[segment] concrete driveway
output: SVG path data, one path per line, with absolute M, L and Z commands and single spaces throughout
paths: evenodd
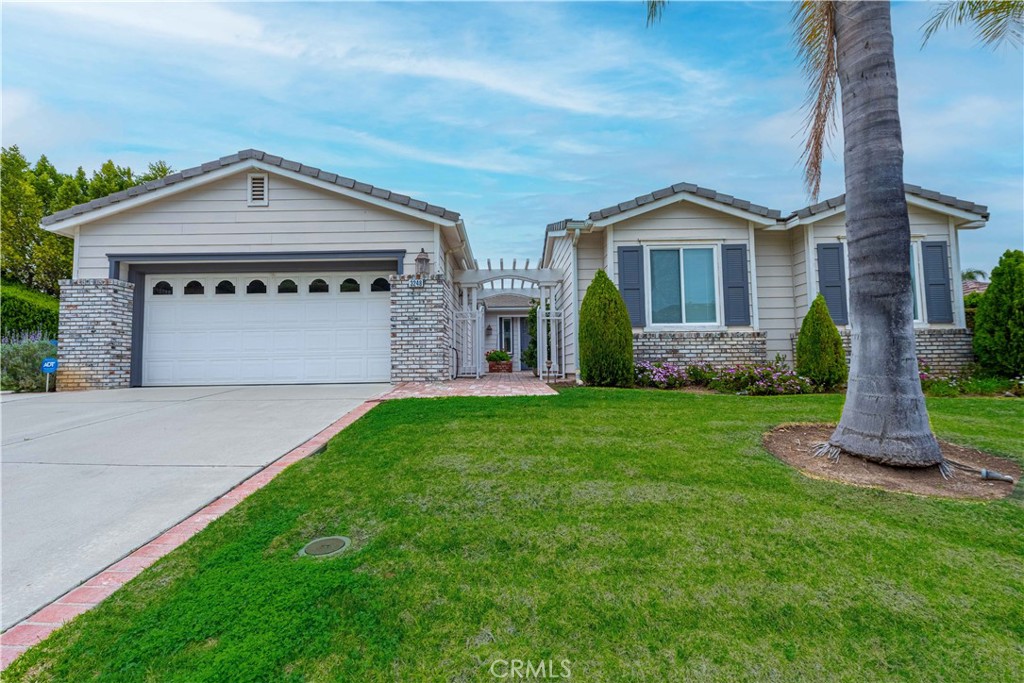
M 0 411 L 2 422 L 2 546 L 2 611 L 0 625 L 4 630 L 164 531 L 321 430 L 363 402 L 390 389 L 388 384 L 283 386 L 143 388 L 103 391 L 1 396 Z

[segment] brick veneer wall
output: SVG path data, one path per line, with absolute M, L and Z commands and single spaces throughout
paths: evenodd
M 57 389 L 63 391 L 122 388 L 130 386 L 130 368 L 131 364 L 133 284 L 121 280 L 101 278 L 61 281 L 59 316 Z
M 966 329 L 915 329 L 915 344 L 918 357 L 926 362 L 934 374 L 943 375 L 950 375 L 961 371 L 976 360 L 972 346 L 972 332 Z M 850 330 L 840 330 L 848 364 L 851 351 Z M 795 358 L 796 335 L 792 335 L 792 342 Z
M 716 366 L 748 365 L 767 361 L 766 333 L 749 331 L 723 332 L 649 332 L 633 333 L 634 361 L 665 362 L 680 365 L 687 365 L 707 362 Z
M 442 381 L 450 378 L 452 334 L 451 283 L 440 276 L 432 276 L 424 279 L 424 288 L 414 288 L 409 286 L 412 275 L 394 275 L 390 277 L 391 289 L 390 305 L 391 321 L 391 378 L 393 382 L 414 381 Z

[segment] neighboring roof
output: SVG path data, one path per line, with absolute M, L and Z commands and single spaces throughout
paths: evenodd
M 744 211 L 768 218 L 778 219 L 781 215 L 780 211 L 756 204 L 740 199 L 689 183 L 679 183 L 635 198 L 631 200 L 590 213 L 588 218 L 593 221 L 601 220 L 674 195 L 693 195 Z
M 989 218 L 988 207 L 934 191 L 925 189 L 917 185 L 905 184 L 905 193 L 957 209 L 980 215 L 986 220 Z M 829 210 L 845 204 L 845 194 L 843 194 L 795 211 L 786 219 L 799 218 L 806 218 Z
M 234 165 L 243 165 L 255 161 L 371 196 L 384 201 L 403 206 L 451 221 L 456 222 L 460 219 L 459 213 L 342 176 L 253 149 L 247 149 L 225 157 L 174 173 L 164 177 L 57 212 L 42 219 L 42 225 L 50 225 L 145 194 L 156 191 Z
M 982 293 L 986 291 L 989 286 L 989 283 L 975 280 L 964 280 L 962 283 L 963 294 L 966 295 L 972 293 Z
M 496 295 L 482 298 L 481 301 L 486 307 L 497 308 L 525 308 L 530 307 L 533 297 L 527 295 L 511 294 L 498 294 Z

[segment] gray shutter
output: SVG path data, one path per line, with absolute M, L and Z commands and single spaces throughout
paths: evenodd
M 750 325 L 750 298 L 748 278 L 747 249 L 746 244 L 727 244 L 722 246 L 722 270 L 725 325 L 729 326 Z
M 634 327 L 641 327 L 645 326 L 643 250 L 641 246 L 620 246 L 618 250 L 618 269 L 619 289 L 630 315 L 631 323 Z
M 846 279 L 844 253 L 844 245 L 840 243 L 817 244 L 817 258 L 819 291 L 824 296 L 830 315 L 836 325 L 848 324 L 848 317 L 846 295 Z
M 948 246 L 946 242 L 936 241 L 934 242 L 922 242 L 921 248 L 923 276 L 927 317 L 929 323 L 953 323 L 952 294 L 948 253 Z

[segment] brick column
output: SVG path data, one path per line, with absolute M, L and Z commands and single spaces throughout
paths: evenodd
M 449 379 L 452 335 L 451 283 L 440 276 L 423 278 L 423 287 L 410 287 L 412 275 L 393 275 L 390 279 L 391 288 L 390 303 L 391 325 L 391 378 L 392 382 L 415 381 L 441 381 Z
M 61 281 L 59 317 L 57 389 L 63 391 L 121 388 L 130 386 L 132 323 L 134 284 L 120 280 L 103 278 Z

